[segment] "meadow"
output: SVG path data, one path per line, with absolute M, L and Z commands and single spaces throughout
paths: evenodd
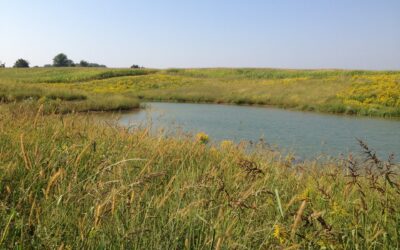
M 381 160 L 365 142 L 359 141 L 362 157 L 351 155 L 339 159 L 294 161 L 291 155 L 282 155 L 261 142 L 250 149 L 248 144 L 225 141 L 210 146 L 208 134 L 167 136 L 162 131 L 152 134 L 149 126 L 123 127 L 113 118 L 102 122 L 90 111 L 113 111 L 116 119 L 120 110 L 138 108 L 141 101 L 149 100 L 274 105 L 286 108 L 365 115 L 399 116 L 399 72 L 366 71 L 241 69 L 172 69 L 168 70 L 74 69 L 39 68 L 35 69 L 0 69 L 0 203 L 0 248 L 85 249 L 90 248 L 171 249 L 400 249 L 400 189 L 399 166 L 393 154 Z
M 249 152 L 246 144 L 235 144 L 230 141 L 223 141 L 218 145 L 208 145 L 208 135 L 201 133 L 194 137 L 186 135 L 170 138 L 162 134 L 151 134 L 147 127 L 133 129 L 119 126 L 114 122 L 101 123 L 94 121 L 92 116 L 80 114 L 58 114 L 46 115 L 41 108 L 27 110 L 23 104 L 10 107 L 1 106 L 0 119 L 0 248 L 25 248 L 66 249 L 99 248 L 160 249 L 335 249 L 395 249 L 400 247 L 400 189 L 398 167 L 390 155 L 387 160 L 378 159 L 366 144 L 359 142 L 365 156 L 361 159 L 350 156 L 342 159 L 322 162 L 316 161 L 293 163 L 290 155 L 283 156 L 260 143 L 253 151 Z
M 322 70 L 245 69 L 174 69 L 162 70 L 140 69 L 46 68 L 35 68 L 33 69 L 0 69 L 0 99 L 4 102 L 10 102 L 33 98 L 39 99 L 38 88 L 45 92 L 51 90 L 61 92 L 68 92 L 59 96 L 55 95 L 51 99 L 65 99 L 65 95 L 71 92 L 82 93 L 89 95 L 99 94 L 105 96 L 127 96 L 136 100 L 132 107 L 137 107 L 138 101 L 200 102 L 217 103 L 225 103 L 245 105 L 269 105 L 284 108 L 331 113 L 344 114 L 389 117 L 400 117 L 400 71 L 368 71 Z M 99 101 L 102 97 L 98 97 L 94 98 Z
M 100 111 L 116 111 L 129 110 L 139 108 L 139 102 L 137 98 L 127 93 L 111 93 L 101 94 L 90 91 L 83 91 L 79 88 L 67 87 L 62 87 L 57 83 L 68 83 L 89 81 L 97 79 L 109 79 L 114 77 L 146 74 L 147 72 L 139 70 L 124 70 L 82 69 L 76 70 L 51 68 L 53 69 L 41 68 L 39 69 L 4 69 L 0 71 L 0 103 L 15 105 L 16 103 L 31 107 L 37 107 L 42 105 L 44 110 L 48 113 L 52 113 L 56 112 L 61 113 L 79 112 Z

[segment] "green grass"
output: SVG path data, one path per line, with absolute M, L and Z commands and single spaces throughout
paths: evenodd
M 377 71 L 348 70 L 294 70 L 288 69 L 248 68 L 206 68 L 202 69 L 169 69 L 165 71 L 170 74 L 200 78 L 217 78 L 240 79 L 281 79 L 298 78 L 321 79 L 333 77 L 350 77 L 358 75 L 373 75 L 377 73 Z M 388 74 L 396 74 L 396 71 L 382 71 L 379 73 Z
M 59 99 L 65 101 L 79 101 L 87 99 L 87 95 L 83 92 L 78 90 L 68 89 L 46 88 L 39 86 L 28 86 L 30 85 L 19 86 L 16 84 L 11 85 L 0 85 L 0 102 L 5 103 L 17 102 L 27 100 L 37 100 L 43 98 L 54 100 Z
M 16 95 L 16 99 L 28 99 L 30 90 L 33 99 L 37 99 L 40 91 L 57 90 L 63 92 L 67 91 L 85 95 L 96 93 L 109 95 L 124 94 L 147 101 L 194 102 L 227 103 L 245 105 L 270 105 L 285 108 L 320 112 L 389 117 L 400 117 L 400 71 L 302 70 L 260 69 L 227 69 L 223 68 L 211 69 L 174 69 L 162 70 L 140 69 L 52 68 L 36 68 L 34 69 L 0 69 L 0 99 L 6 100 L 8 96 Z
M 45 114 L 64 114 L 71 113 L 102 112 L 125 111 L 136 109 L 140 108 L 140 104 L 136 98 L 126 95 L 114 95 L 94 94 L 96 95 L 91 95 L 84 100 L 70 100 L 66 101 L 58 98 L 54 100 L 46 97 L 41 98 L 37 101 L 33 100 L 27 100 L 20 102 L 16 102 L 6 105 L 7 108 L 12 110 L 16 109 L 31 110 L 36 111 L 41 110 Z
M 60 83 L 81 82 L 102 79 L 106 79 L 114 77 L 129 76 L 144 75 L 152 73 L 152 70 L 138 69 L 118 69 L 96 68 L 54 68 L 51 67 L 47 68 L 34 68 L 30 69 L 10 68 L 0 70 L 0 83 L 8 83 L 6 84 L 15 83 Z
M 28 109 L 37 109 L 41 106 L 46 113 L 62 113 L 77 112 L 100 111 L 117 111 L 137 109 L 140 105 L 137 98 L 128 93 L 111 93 L 105 94 L 79 90 L 70 87 L 66 88 L 60 88 L 59 86 L 40 84 L 27 84 L 16 83 L 12 84 L 0 84 L 0 104 L 7 105 L 11 107 L 18 106 L 22 106 Z
M 82 249 L 117 248 L 140 249 L 282 249 L 286 248 L 297 249 L 398 249 L 400 240 L 400 190 L 398 172 L 398 165 L 376 159 L 364 144 L 365 159 L 358 160 L 354 158 L 321 162 L 313 161 L 293 164 L 290 156 L 284 157 L 275 152 L 265 150 L 262 144 L 250 153 L 243 144 L 239 146 L 227 141 L 218 146 L 207 146 L 206 136 L 171 138 L 149 133 L 149 128 L 138 129 L 119 127 L 112 122 L 102 123 L 92 116 L 79 114 L 59 115 L 42 115 L 42 109 L 31 109 L 17 103 L 12 108 L 0 105 L 0 248 Z

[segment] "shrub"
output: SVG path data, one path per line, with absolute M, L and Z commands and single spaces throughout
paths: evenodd
M 18 59 L 15 63 L 13 67 L 16 68 L 29 68 L 29 62 L 27 60 L 20 58 L 22 59 Z
M 75 66 L 74 62 L 68 58 L 65 54 L 61 53 L 57 55 L 53 58 L 53 66 L 56 67 L 71 67 Z

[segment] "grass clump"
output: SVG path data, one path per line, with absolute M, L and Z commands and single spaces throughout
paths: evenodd
M 37 100 L 41 98 L 45 98 L 54 100 L 73 101 L 86 100 L 88 95 L 83 92 L 76 90 L 68 89 L 46 88 L 38 86 L 31 86 L 29 85 L 25 86 L 11 85 L 9 86 L 0 84 L 0 103 L 5 103 L 18 102 L 26 100 Z
M 81 92 L 69 90 L 59 90 L 61 89 L 57 90 L 49 91 L 43 96 L 46 98 L 54 100 L 61 99 L 59 100 L 70 101 L 77 101 L 86 100 L 88 97 L 80 91 Z
M 92 111 L 121 111 L 139 108 L 139 103 L 137 97 L 127 94 L 117 94 L 113 93 L 109 94 L 105 94 L 89 93 L 85 91 L 68 88 L 60 88 L 41 86 L 34 86 L 28 85 L 23 88 L 19 88 L 17 84 L 8 86 L 0 84 L 0 103 L 7 104 L 12 108 L 18 106 L 22 106 L 26 109 L 31 108 L 35 110 L 42 106 L 42 108 L 46 114 L 53 113 L 85 112 Z
M 68 109 L 72 108 L 73 110 L 78 112 L 91 111 L 125 111 L 135 109 L 141 107 L 137 99 L 132 97 L 121 95 L 113 95 L 109 96 L 96 94 L 98 95 L 91 96 L 91 97 L 87 102 L 79 103 L 77 102 L 70 106 Z M 67 112 L 62 112 L 65 113 Z
M 42 116 L 42 110 L 24 109 L 20 106 L 7 111 L 1 106 L 0 120 L 0 248 L 106 248 L 155 249 L 229 249 L 290 248 L 294 249 L 317 248 L 341 249 L 346 248 L 378 248 L 395 249 L 399 247 L 400 195 L 398 168 L 392 156 L 386 161 L 377 158 L 369 147 L 360 141 L 366 159 L 359 160 L 353 157 L 325 162 L 312 161 L 294 164 L 291 159 L 270 151 L 261 145 L 251 153 L 244 146 L 225 141 L 219 146 L 206 145 L 203 140 L 183 136 L 179 139 L 150 134 L 147 128 L 136 129 L 120 127 L 109 121 L 105 124 L 93 121 L 92 116 L 75 114 Z
M 97 94 L 90 96 L 82 101 L 66 101 L 59 99 L 53 99 L 45 97 L 41 98 L 37 101 L 33 101 L 29 100 L 23 102 L 19 102 L 7 105 L 10 110 L 18 109 L 27 110 L 39 111 L 40 110 L 45 114 L 64 114 L 71 113 L 94 112 L 102 112 L 125 111 L 136 109 L 140 108 L 140 104 L 137 99 L 128 96 L 120 95 L 112 95 L 110 96 Z

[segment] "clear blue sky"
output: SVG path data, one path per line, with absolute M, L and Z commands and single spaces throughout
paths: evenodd
M 134 64 L 157 68 L 180 67 L 268 67 L 291 68 L 347 68 L 370 69 L 400 69 L 400 0 L 218 0 L 150 0 L 146 1 L 110 0 L 70 0 L 66 1 L 46 0 L 25 1 L 21 0 L 0 0 L 0 60 L 10 66 L 19 58 L 24 58 L 30 61 L 32 66 L 50 63 L 56 53 L 64 52 L 74 61 L 84 60 L 105 64 L 110 67 L 127 67 Z

